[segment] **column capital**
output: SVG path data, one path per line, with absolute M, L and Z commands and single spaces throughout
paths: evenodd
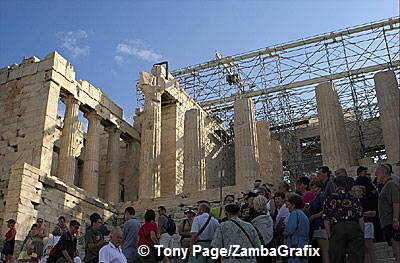
M 82 103 L 72 95 L 67 95 L 66 97 L 62 98 L 63 103 L 67 105 L 75 104 L 79 105 Z
M 123 132 L 115 125 L 109 125 L 111 126 L 106 126 L 104 127 L 105 131 L 107 131 L 109 133 L 117 133 L 121 134 Z
M 84 117 L 88 119 L 88 120 L 92 120 L 96 119 L 98 120 L 102 120 L 102 117 L 101 116 L 97 114 L 97 112 L 93 110 L 94 111 L 91 111 L 84 113 Z

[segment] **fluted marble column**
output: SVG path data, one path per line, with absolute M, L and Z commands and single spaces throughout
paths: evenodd
M 94 195 L 98 195 L 99 168 L 100 148 L 101 117 L 93 111 L 86 114 L 86 118 L 89 120 L 85 151 L 85 155 L 83 173 L 82 184 L 82 188 L 87 191 Z
M 64 101 L 66 108 L 64 116 L 64 123 L 60 140 L 60 149 L 57 170 L 57 176 L 66 183 L 72 185 L 74 181 L 76 161 L 74 154 L 76 145 L 77 135 L 79 128 L 79 119 L 78 121 L 79 106 L 80 102 L 72 96 L 68 96 Z
M 270 182 L 276 186 L 282 182 L 283 178 L 283 172 L 282 155 L 282 151 L 281 142 L 277 140 L 271 140 L 271 156 L 272 176 L 268 178 L 268 183 Z
M 107 161 L 107 171 L 105 181 L 105 190 L 104 195 L 105 199 L 115 203 L 118 203 L 120 200 L 120 139 L 121 131 L 117 127 L 111 126 L 113 127 L 107 127 L 106 130 L 109 136 L 108 138 Z
M 256 123 L 257 132 L 258 148 L 259 156 L 260 172 L 260 176 L 263 183 L 269 182 L 273 175 L 272 170 L 272 158 L 271 141 L 270 126 L 268 121 L 263 120 Z
M 388 71 L 380 72 L 374 75 L 375 89 L 376 91 L 379 109 L 381 125 L 387 158 L 389 163 L 396 164 L 400 159 L 400 91 L 398 87 L 398 82 L 395 73 L 390 70 Z
M 333 171 L 339 168 L 349 167 L 355 163 L 351 151 L 351 147 L 346 130 L 345 126 L 343 113 L 336 90 L 336 88 L 334 84 L 330 82 L 325 82 L 317 86 L 315 90 L 319 123 L 319 127 L 321 144 L 321 148 L 323 164 L 327 166 Z
M 138 86 L 142 91 L 144 95 L 144 111 L 142 115 L 142 121 L 141 144 L 139 170 L 139 181 L 140 185 L 139 190 L 139 199 L 146 199 L 160 197 L 160 176 L 161 162 L 160 158 L 161 148 L 161 95 L 165 91 L 157 86 L 143 84 Z
M 234 129 L 235 151 L 235 162 L 236 184 L 246 187 L 252 187 L 255 180 L 260 178 L 260 173 L 258 159 L 258 145 L 256 127 L 254 107 L 253 100 L 246 98 L 237 99 L 234 104 Z
M 201 111 L 198 109 L 193 109 L 186 111 L 185 115 L 184 126 L 184 180 L 183 189 L 184 193 L 191 193 L 204 190 L 206 189 L 205 167 L 204 144 L 204 120 Z

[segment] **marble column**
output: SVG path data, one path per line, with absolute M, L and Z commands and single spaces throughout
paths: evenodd
M 161 162 L 160 158 L 161 150 L 161 95 L 165 91 L 158 86 L 142 83 L 138 85 L 144 95 L 144 111 L 142 115 L 142 121 L 141 144 L 139 170 L 139 199 L 143 200 L 144 199 L 156 198 L 160 196 L 160 176 Z
M 400 91 L 398 87 L 398 82 L 395 73 L 390 70 L 388 71 L 380 72 L 374 75 L 375 88 L 378 102 L 381 125 L 387 158 L 389 163 L 394 164 L 400 161 Z
M 272 167 L 272 160 L 271 141 L 270 126 L 268 121 L 263 120 L 256 123 L 257 132 L 258 148 L 259 155 L 260 175 L 261 179 L 263 183 L 268 182 L 273 174 Z
M 104 195 L 105 199 L 117 204 L 120 200 L 120 138 L 121 132 L 118 128 L 114 126 L 106 127 L 106 130 L 108 133 L 107 162 L 107 171 L 105 181 L 105 188 Z
M 272 176 L 268 179 L 268 183 L 270 182 L 276 186 L 282 182 L 283 178 L 283 168 L 282 155 L 282 151 L 281 142 L 278 140 L 271 140 L 271 156 Z
M 234 129 L 235 151 L 235 162 L 236 184 L 239 185 L 243 185 L 244 188 L 253 186 L 255 180 L 260 178 L 260 173 L 258 159 L 258 145 L 256 127 L 254 105 L 252 100 L 247 98 L 240 99 L 237 99 L 234 104 Z
M 204 120 L 202 113 L 199 109 L 193 109 L 186 111 L 185 115 L 184 126 L 184 176 L 183 193 L 191 193 L 204 190 L 206 189 L 205 167 L 204 144 Z
M 60 140 L 60 149 L 57 170 L 57 176 L 66 183 L 72 185 L 74 184 L 74 178 L 76 170 L 76 159 L 74 155 L 77 142 L 76 142 L 79 129 L 79 119 L 78 121 L 79 106 L 80 102 L 72 96 L 68 96 L 64 101 L 66 108 L 64 118 L 64 123 Z
M 323 164 L 329 167 L 333 171 L 339 168 L 344 168 L 352 166 L 355 162 L 351 153 L 351 147 L 345 126 L 344 117 L 341 105 L 340 104 L 335 85 L 329 81 L 324 83 L 320 84 L 315 88 L 319 125 L 321 148 Z
M 96 112 L 92 111 L 85 115 L 89 122 L 85 151 L 85 155 L 83 173 L 82 184 L 82 188 L 87 191 L 94 195 L 98 196 L 99 167 L 100 151 L 100 144 L 101 122 L 101 118 Z
M 139 170 L 140 148 L 140 141 L 132 139 L 126 142 L 127 146 L 127 151 L 128 160 L 127 167 L 125 171 L 124 181 L 125 185 L 124 200 L 127 201 L 138 201 L 139 183 Z

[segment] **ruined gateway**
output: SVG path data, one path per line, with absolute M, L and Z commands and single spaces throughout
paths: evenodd
M 44 217 L 47 229 L 53 228 L 59 215 L 87 223 L 92 212 L 99 212 L 106 219 L 120 215 L 126 206 L 133 205 L 139 212 L 162 205 L 179 212 L 178 206 L 194 204 L 198 200 L 206 198 L 212 201 L 220 201 L 220 194 L 231 193 L 238 195 L 242 190 L 251 188 L 255 179 L 274 184 L 282 180 L 284 168 L 281 141 L 272 133 L 269 121 L 256 119 L 255 106 L 252 98 L 239 94 L 234 101 L 233 140 L 228 142 L 226 128 L 183 89 L 173 75 L 160 65 L 154 65 L 149 73 L 141 72 L 138 87 L 144 96 L 142 109 L 137 109 L 133 125 L 123 120 L 123 110 L 106 95 L 86 81 L 76 80 L 73 66 L 57 52 L 52 52 L 42 60 L 35 57 L 24 58 L 22 62 L 0 70 L 0 222 L 4 231 L 6 219 L 14 218 L 18 224 L 17 240 L 23 240 L 30 227 L 37 217 Z M 316 133 L 320 138 L 322 163 L 333 169 L 344 167 L 353 172 L 356 165 L 374 166 L 370 157 L 359 158 L 354 153 L 353 141 L 349 137 L 342 108 L 339 100 L 334 81 L 323 81 L 314 85 L 317 115 L 313 117 L 314 124 L 301 130 L 305 137 Z M 400 105 L 399 91 L 396 73 L 400 64 L 398 60 L 387 64 L 381 64 L 375 67 L 373 72 L 380 117 L 367 120 L 381 131 L 378 135 L 382 140 L 388 162 L 395 164 L 400 160 Z M 88 122 L 87 132 L 83 131 L 80 119 L 82 113 Z M 65 106 L 64 116 L 57 116 L 60 102 Z

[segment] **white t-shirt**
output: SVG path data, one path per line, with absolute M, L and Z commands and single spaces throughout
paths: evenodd
M 274 222 L 274 227 L 276 227 L 276 226 L 279 222 L 281 218 L 287 219 L 290 214 L 290 213 L 289 209 L 286 206 L 286 204 L 283 204 L 278 210 L 278 212 L 275 223 Z
M 197 238 L 197 240 L 212 240 L 214 236 L 214 234 L 216 230 L 219 225 L 218 221 L 215 218 L 211 217 L 211 219 L 207 226 L 201 234 Z M 201 230 L 202 226 L 206 223 L 208 218 L 209 218 L 209 214 L 208 213 L 204 213 L 200 215 L 195 217 L 192 224 L 191 233 L 197 233 Z
M 102 247 L 99 252 L 99 263 L 127 263 L 127 262 L 126 258 L 122 252 L 121 248 L 116 246 L 110 242 L 106 246 Z

